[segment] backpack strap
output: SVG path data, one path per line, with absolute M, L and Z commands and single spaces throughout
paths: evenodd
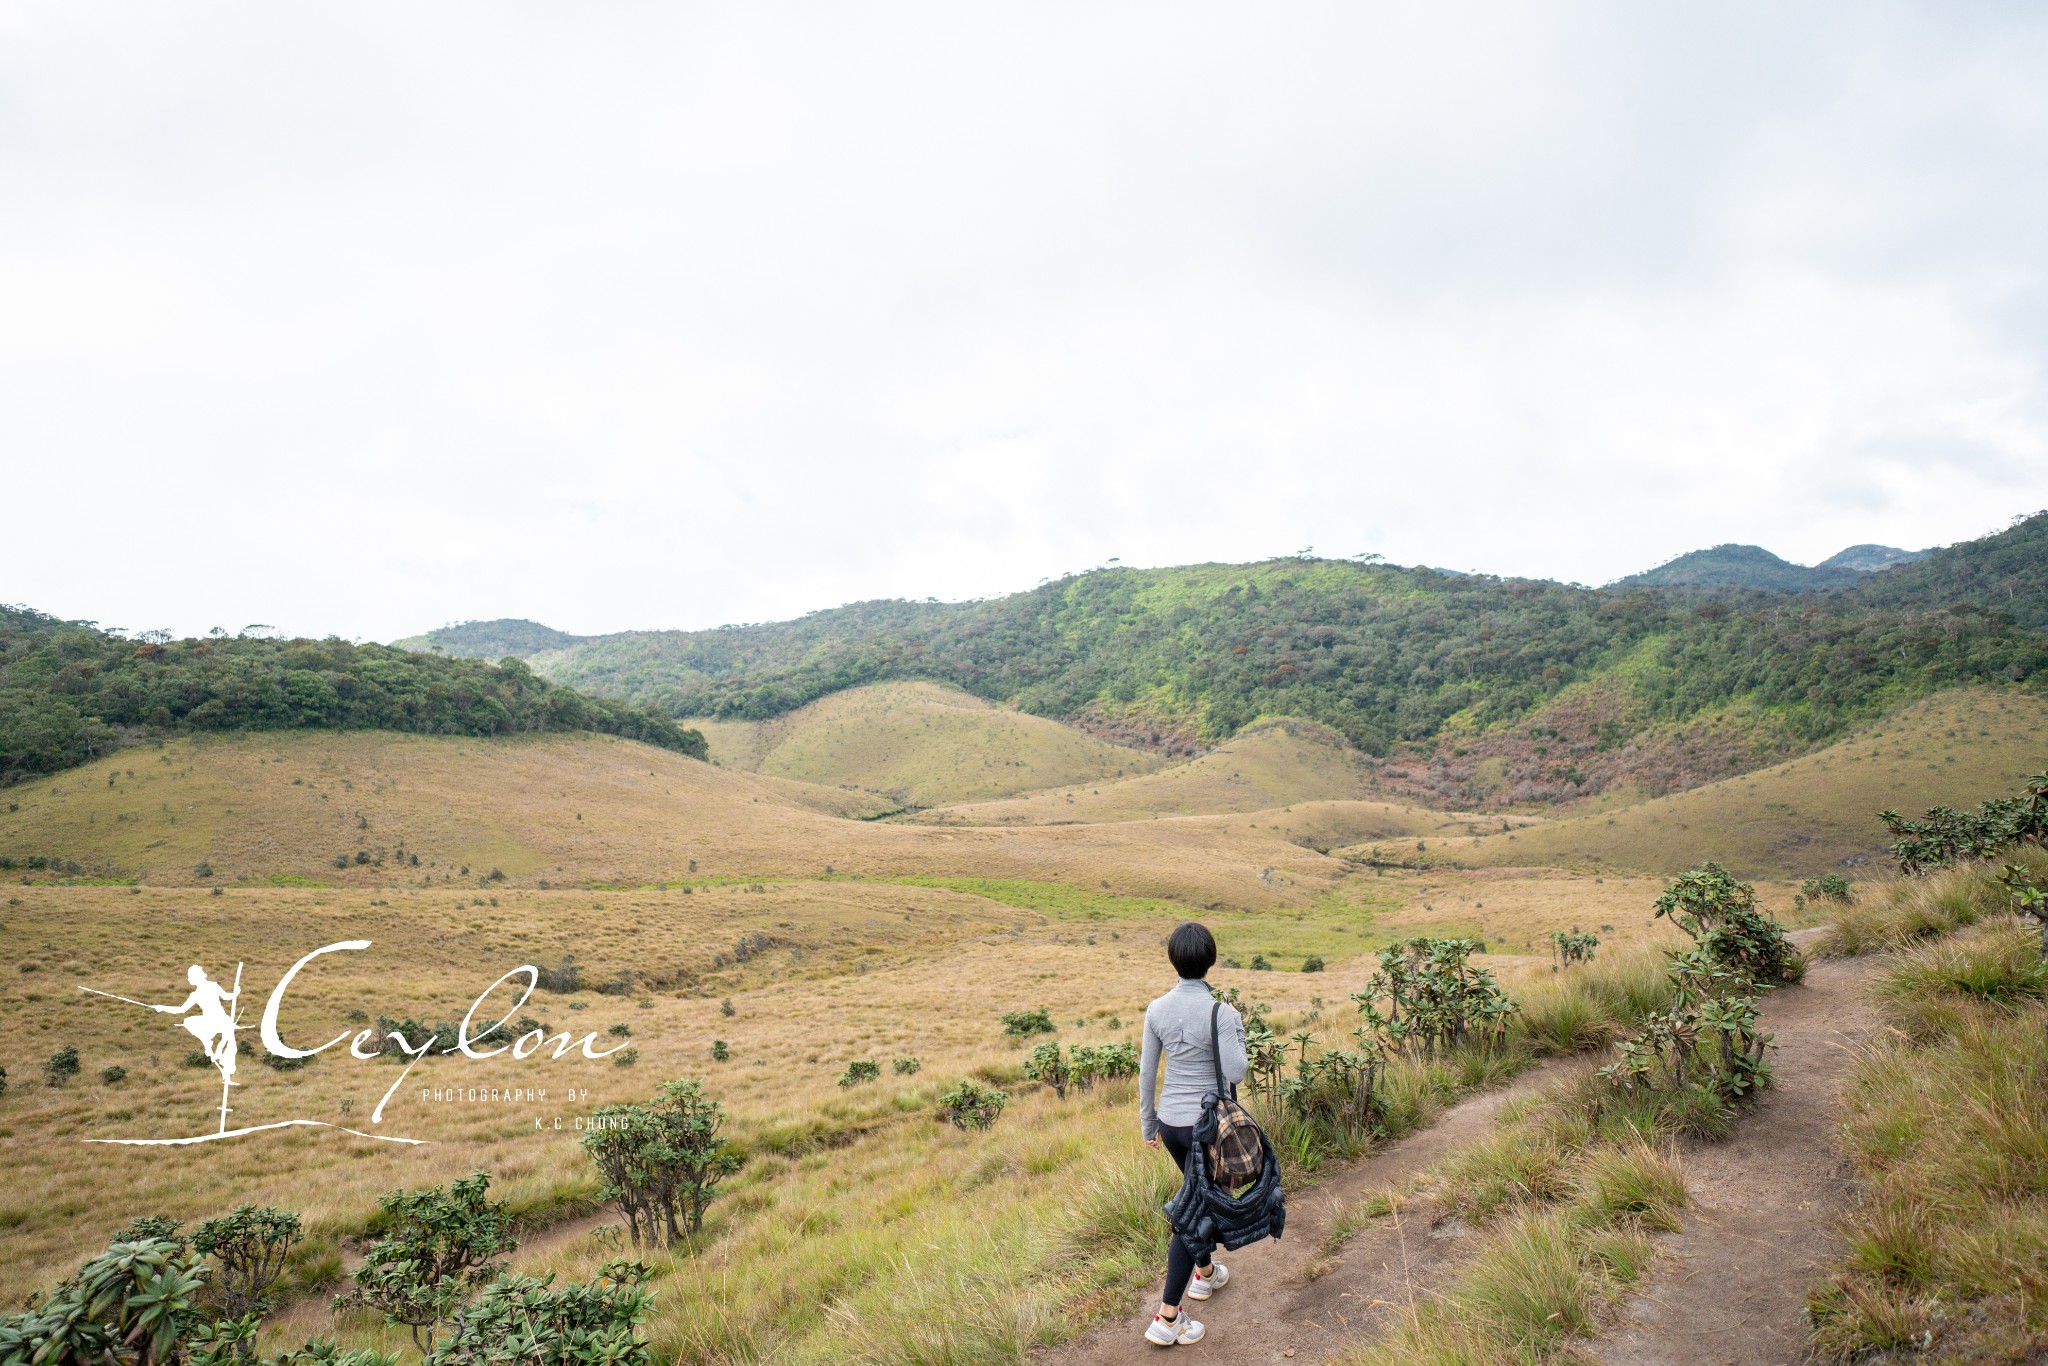
M 1222 1001 L 1212 1001 L 1211 1025 L 1212 1061 L 1215 1071 L 1216 1094 L 1219 1099 L 1227 1098 L 1235 1102 L 1235 1085 L 1226 1087 L 1220 1065 L 1220 1041 L 1219 1020 Z

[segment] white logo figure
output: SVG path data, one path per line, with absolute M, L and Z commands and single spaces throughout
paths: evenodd
M 233 1080 L 237 1055 L 235 1033 L 238 1028 L 236 1003 L 238 999 L 241 967 L 238 963 L 235 990 L 227 991 L 211 980 L 199 964 L 188 968 L 188 980 L 192 988 L 187 1000 L 176 1006 L 161 1005 L 150 1007 L 160 1013 L 180 1015 L 197 1014 L 183 1020 L 182 1027 L 200 1042 L 208 1059 L 221 1073 L 223 1080 L 221 1130 L 225 1131 L 227 1089 L 236 1084 Z

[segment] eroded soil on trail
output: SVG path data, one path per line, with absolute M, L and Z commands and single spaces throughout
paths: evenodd
M 1337 1214 L 1375 1191 L 1400 1186 L 1443 1157 L 1486 1133 L 1507 1100 L 1543 1087 L 1577 1062 L 1554 1062 L 1535 1067 L 1504 1087 L 1468 1098 L 1444 1111 L 1435 1123 L 1355 1163 L 1332 1171 L 1301 1195 L 1290 1195 L 1286 1237 L 1218 1256 L 1231 1270 L 1231 1282 L 1206 1302 L 1188 1301 L 1185 1308 L 1207 1327 L 1206 1339 L 1186 1350 L 1218 1363 L 1307 1363 L 1323 1361 L 1374 1328 L 1435 1280 L 1451 1258 L 1457 1230 L 1447 1226 L 1433 1234 L 1420 1222 L 1386 1220 L 1351 1239 L 1331 1264 L 1324 1261 L 1323 1244 Z M 1034 1358 L 1048 1366 L 1113 1366 L 1154 1360 L 1158 1350 L 1141 1337 L 1159 1295 L 1156 1281 L 1131 1303 L 1128 1313 L 1058 1348 L 1046 1349 Z
M 1585 1349 L 1606 1366 L 1779 1366 L 1806 1358 L 1805 1297 L 1812 1283 L 1840 1253 L 1839 1225 L 1856 1196 L 1852 1169 L 1835 1144 L 1840 1095 L 1858 1048 L 1878 1026 L 1863 989 L 1878 963 L 1870 958 L 1815 963 L 1803 985 L 1777 990 L 1764 1000 L 1764 1021 L 1775 1034 L 1774 1084 L 1726 1143 L 1693 1146 L 1684 1153 L 1684 1172 L 1692 1202 L 1679 1232 L 1659 1237 L 1660 1259 L 1603 1339 Z

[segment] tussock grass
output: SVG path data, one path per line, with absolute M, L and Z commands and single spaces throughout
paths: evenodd
M 1817 1353 L 1841 1361 L 1884 1349 L 1917 1348 L 1936 1361 L 2021 1360 L 2048 1348 L 2048 1014 L 2034 936 L 2025 928 L 1995 925 L 1904 954 L 1879 980 L 1874 993 L 1894 1034 L 1871 1049 L 1852 1073 L 1842 1143 L 1870 1188 L 1865 1204 L 1847 1221 L 1848 1255 L 1809 1301 Z
M 1482 1228 L 1477 1249 L 1444 1293 L 1412 1309 L 1384 1339 L 1343 1359 L 1352 1366 L 1535 1363 L 1569 1356 L 1571 1339 L 1592 1335 L 1599 1312 L 1642 1276 L 1653 1256 L 1649 1232 L 1675 1229 L 1689 1197 L 1668 1137 L 1691 1127 L 1686 1108 L 1670 1097 L 1615 1092 L 1588 1073 L 1568 1077 L 1506 1108 L 1493 1132 L 1440 1163 L 1426 1178 L 1426 1198 Z M 1338 1222 L 1345 1236 L 1395 1207 L 1391 1198 L 1358 1205 Z M 1333 1257 L 1341 1240 L 1334 1235 L 1324 1254 Z
M 1672 990 L 1665 968 L 1668 956 L 1655 946 L 1639 943 L 1603 954 L 1592 962 L 1566 969 L 1522 992 L 1518 998 L 1521 1009 L 1511 1028 L 1540 1052 L 1567 1055 L 1612 1042 L 1650 1014 L 1669 1005 Z
M 1967 863 L 1910 878 L 1894 877 L 1871 889 L 1849 905 L 1835 908 L 1832 929 L 1814 948 L 1821 956 L 1841 956 L 1909 946 L 1923 940 L 1947 935 L 2009 910 L 2008 892 L 1997 881 L 2002 862 L 2024 863 L 2039 873 L 2048 872 L 2048 856 L 2036 849 L 2010 852 L 1995 861 Z

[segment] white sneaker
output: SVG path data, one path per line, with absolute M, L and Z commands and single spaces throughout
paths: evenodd
M 1169 1346 L 1199 1342 L 1204 1334 L 1204 1326 L 1183 1310 L 1171 1323 L 1155 1315 L 1145 1334 L 1146 1340 L 1156 1345 Z
M 1220 1263 L 1213 1263 L 1210 1277 L 1204 1277 L 1199 1270 L 1194 1273 L 1186 1290 L 1187 1297 L 1198 1300 L 1206 1300 L 1218 1289 L 1227 1284 L 1229 1277 L 1228 1267 Z

